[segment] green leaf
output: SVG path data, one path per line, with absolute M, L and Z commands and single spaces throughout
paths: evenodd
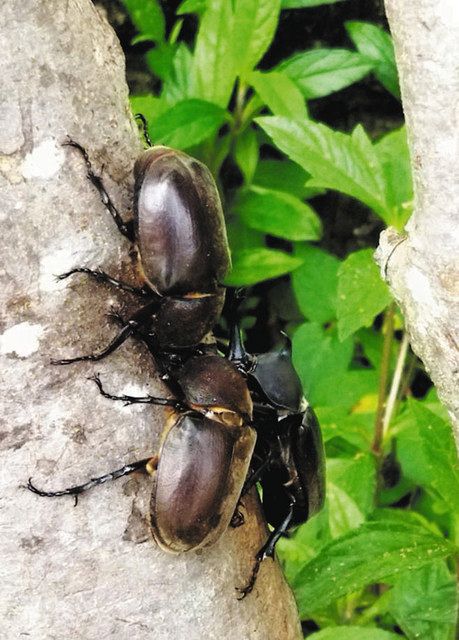
M 247 190 L 241 191 L 232 206 L 233 211 L 237 212 L 245 224 L 250 227 L 265 233 L 291 240 L 316 240 L 320 238 L 321 232 L 321 223 L 316 213 L 307 205 L 295 197 L 280 191 L 275 191 L 254 186 Z M 301 265 L 301 260 L 297 263 Z
M 350 37 L 358 50 L 361 53 L 373 62 L 375 66 L 375 75 L 384 87 L 394 95 L 398 99 L 400 99 L 400 92 L 396 65 L 392 40 L 388 33 L 376 25 L 364 22 L 354 21 L 344 23 Z
M 258 164 L 254 177 L 253 182 L 260 186 L 278 191 L 284 191 L 299 198 L 300 200 L 322 193 L 317 189 L 313 189 L 306 186 L 306 181 L 310 178 L 310 174 L 306 172 L 296 163 L 285 160 L 262 160 Z
M 305 8 L 337 3 L 345 0 L 282 0 L 281 7 L 283 9 Z
M 206 4 L 206 9 L 201 21 L 196 41 L 193 64 L 193 73 L 195 84 L 195 96 L 226 108 L 232 92 L 237 73 L 236 61 L 233 41 L 234 17 L 232 3 L 225 0 L 209 0 Z
M 159 117 L 154 123 L 153 129 L 155 141 L 178 149 L 186 149 L 203 141 L 215 133 L 226 119 L 226 111 L 216 105 L 199 100 L 191 99 L 180 102 Z
M 377 387 L 378 381 L 378 372 L 371 369 L 362 368 L 348 371 L 333 376 L 333 384 L 330 384 L 330 379 L 323 378 L 318 382 L 314 392 L 314 401 L 317 406 L 344 407 L 351 411 L 365 396 L 373 393 Z
M 433 534 L 422 526 L 410 523 L 384 522 L 377 521 L 364 523 L 358 528 L 326 545 L 315 558 L 304 565 L 294 579 L 293 584 L 302 619 L 327 606 L 343 595 L 352 593 L 367 585 L 380 582 L 405 570 L 415 570 L 439 558 L 445 558 L 454 552 L 454 546 L 441 537 Z
M 320 407 L 316 407 L 316 411 L 321 425 L 324 441 L 330 440 L 335 437 L 344 439 L 358 449 L 365 451 L 369 451 L 374 435 L 374 413 L 359 414 L 353 413 L 349 414 L 348 410 L 341 406 L 324 405 Z M 364 373 L 352 371 L 348 374 Z
M 258 162 L 259 154 L 259 148 L 256 134 L 253 128 L 249 126 L 237 137 L 234 150 L 235 159 L 243 175 L 246 184 L 250 184 L 253 179 Z
M 435 562 L 413 572 L 404 573 L 396 583 L 391 593 L 389 609 L 400 627 L 410 640 L 417 640 L 421 638 L 427 638 L 431 640 L 449 640 L 453 638 L 457 613 L 457 594 L 456 581 L 447 568 L 444 562 Z
M 297 119 L 302 119 L 307 118 L 307 112 L 304 98 L 297 86 L 286 74 L 279 71 L 267 72 L 263 73 L 259 71 L 252 72 L 248 79 L 264 103 L 267 105 L 274 115 L 285 116 Z
M 406 135 L 406 130 L 404 126 L 382 137 L 375 146 L 376 152 L 383 170 L 386 188 L 386 197 L 390 213 L 385 220 L 386 224 L 394 226 L 401 231 L 413 211 L 413 190 L 409 150 Z
M 173 66 L 173 61 L 177 50 L 177 46 L 169 43 L 170 42 L 164 42 L 149 50 L 145 55 L 148 67 L 153 73 L 155 75 L 164 81 L 168 79 L 172 72 Z
M 150 94 L 145 95 L 131 95 L 130 97 L 131 109 L 134 114 L 139 113 L 145 116 L 146 119 L 149 124 L 149 129 L 150 131 L 150 126 L 153 121 L 159 118 L 159 116 L 167 110 L 167 104 L 164 103 L 162 99 Z
M 382 280 L 377 267 L 373 259 L 373 249 L 363 249 L 349 255 L 340 266 L 338 273 L 338 301 L 337 305 L 338 327 L 340 339 L 344 339 L 364 326 L 370 326 L 373 322 L 375 317 L 389 305 L 392 299 L 387 286 Z
M 405 427 L 399 433 L 397 439 L 397 451 L 404 473 L 415 482 L 433 490 L 449 507 L 453 513 L 459 513 L 459 465 L 451 427 L 447 422 L 430 410 L 420 402 L 410 399 L 407 405 L 407 411 L 405 415 Z
M 303 264 L 292 274 L 293 289 L 301 311 L 309 320 L 324 323 L 331 321 L 336 317 L 337 287 L 338 280 L 337 273 L 340 261 L 332 255 L 316 247 L 299 243 L 295 249 L 295 254 L 303 260 Z
M 131 19 L 138 32 L 155 42 L 163 42 L 165 35 L 165 19 L 160 5 L 157 0 L 122 0 Z
M 283 275 L 292 271 L 301 264 L 301 260 L 286 253 L 280 251 L 263 248 L 254 248 L 256 249 L 242 250 L 234 253 L 232 257 L 233 263 L 233 268 L 231 272 L 225 279 L 225 284 L 229 286 L 247 286 Z
M 330 533 L 334 539 L 343 535 L 349 531 L 360 526 L 364 521 L 364 516 L 353 499 L 342 489 L 328 480 L 327 485 L 327 492 L 326 492 L 328 504 Z
M 171 106 L 184 99 L 194 97 L 193 58 L 187 46 L 182 41 L 178 45 L 171 63 L 171 68 L 168 75 L 163 84 L 161 98 Z
M 370 453 L 358 453 L 352 458 L 336 458 L 327 460 L 327 479 L 336 486 L 337 486 L 351 498 L 362 514 L 367 515 L 373 511 L 374 505 L 374 495 L 376 487 L 376 467 L 374 458 Z M 362 478 L 366 479 L 362 483 Z
M 314 405 L 320 405 L 320 393 L 323 382 L 327 380 L 328 386 L 333 386 L 333 391 L 336 396 L 335 378 L 341 373 L 346 372 L 352 358 L 353 348 L 352 340 L 340 341 L 334 332 L 324 330 L 318 323 L 308 322 L 300 326 L 293 336 L 293 362 L 302 382 L 306 397 Z M 333 385 L 329 385 L 331 380 L 335 381 Z
M 237 76 L 248 74 L 264 54 L 272 39 L 276 28 L 281 0 L 213 0 L 208 0 L 200 26 L 196 42 L 194 60 L 194 69 L 197 97 L 213 102 L 223 107 L 227 106 Z
M 206 10 L 207 0 L 184 0 L 179 6 L 176 11 L 176 15 L 182 15 L 191 13 L 195 13 L 200 15 Z
M 226 225 L 228 238 L 232 254 L 236 254 L 244 250 L 249 250 L 265 248 L 265 236 L 261 233 L 249 228 L 236 216 L 232 216 L 228 221 Z
M 351 626 L 333 626 L 312 634 L 308 636 L 307 640 L 402 640 L 400 635 L 396 634 L 376 628 L 371 627 Z
M 334 189 L 361 200 L 382 217 L 386 215 L 385 189 L 382 171 L 374 149 L 364 131 L 359 125 L 351 136 L 332 130 L 324 125 L 308 121 L 298 122 L 279 117 L 260 117 L 255 120 L 268 134 L 279 148 L 313 176 L 312 185 Z
M 233 0 L 235 4 L 235 20 L 232 35 L 238 73 L 242 76 L 247 75 L 259 62 L 267 50 L 274 36 L 277 26 L 280 10 L 280 0 Z
M 372 61 L 358 53 L 344 49 L 324 49 L 315 49 L 296 54 L 280 63 L 278 69 L 285 74 L 298 85 L 306 99 L 323 97 L 344 88 L 361 79 L 371 71 L 373 67 Z

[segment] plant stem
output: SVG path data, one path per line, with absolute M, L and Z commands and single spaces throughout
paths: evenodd
M 374 433 L 374 437 L 372 445 L 372 450 L 379 460 L 382 456 L 383 428 L 383 423 L 390 362 L 391 350 L 394 332 L 394 319 L 395 303 L 392 303 L 385 312 L 383 326 L 384 338 L 379 382 L 378 403 L 375 421 Z
M 400 387 L 400 385 L 408 351 L 409 341 L 407 332 L 405 330 L 401 343 L 393 378 L 384 413 L 382 429 L 383 430 L 382 437 L 384 439 L 387 433 L 397 399 Z

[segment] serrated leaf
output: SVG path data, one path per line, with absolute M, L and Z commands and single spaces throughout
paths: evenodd
M 384 87 L 394 95 L 398 99 L 400 99 L 400 92 L 393 45 L 390 35 L 385 31 L 376 25 L 364 22 L 356 21 L 352 21 L 344 23 L 350 37 L 358 50 L 375 64 L 375 75 Z
M 163 144 L 179 149 L 186 149 L 201 142 L 214 134 L 226 119 L 226 111 L 216 105 L 199 100 L 189 99 L 178 103 L 159 117 L 154 123 L 152 128 L 155 142 Z
M 240 192 L 233 204 L 232 208 L 248 226 L 268 234 L 291 240 L 316 240 L 320 238 L 321 232 L 321 222 L 317 215 L 310 207 L 294 196 L 280 191 L 275 191 L 254 186 L 249 189 Z M 301 264 L 301 258 L 298 263 Z
M 278 21 L 280 10 L 280 0 L 235 0 L 235 21 L 233 34 L 238 73 L 242 76 L 247 75 L 259 62 L 267 50 L 274 36 Z
M 158 0 L 122 0 L 125 7 L 128 12 L 132 22 L 139 32 L 150 39 L 155 42 L 163 42 L 165 35 L 165 18 Z
M 363 326 L 370 326 L 373 322 L 375 317 L 389 305 L 392 299 L 387 286 L 382 280 L 378 269 L 373 259 L 373 249 L 365 249 L 350 254 L 342 263 L 338 272 L 338 300 L 337 305 L 338 327 L 340 339 L 345 339 Z
M 323 97 L 344 88 L 361 79 L 372 70 L 373 66 L 371 61 L 359 53 L 344 49 L 315 49 L 296 54 L 281 63 L 277 68 L 297 84 L 306 99 Z
M 319 189 L 313 189 L 306 186 L 306 181 L 310 178 L 310 174 L 306 172 L 296 163 L 286 160 L 261 160 L 258 164 L 253 180 L 254 184 L 279 191 L 284 191 L 297 197 L 302 200 L 321 193 Z
M 303 264 L 292 274 L 292 285 L 300 310 L 309 320 L 324 323 L 333 320 L 336 316 L 337 287 L 338 279 L 337 274 L 340 261 L 332 255 L 316 247 L 299 243 L 295 248 L 295 254 L 303 260 Z
M 232 257 L 233 267 L 232 271 L 225 279 L 225 284 L 229 286 L 246 286 L 281 276 L 292 271 L 301 264 L 301 260 L 281 251 L 264 248 L 258 248 L 251 250 L 242 250 L 234 253 Z
M 256 134 L 253 128 L 249 126 L 237 137 L 234 150 L 235 159 L 244 177 L 245 183 L 249 184 L 252 182 L 258 162 L 259 154 L 259 148 Z
M 354 592 L 367 585 L 377 583 L 406 570 L 415 570 L 437 559 L 446 557 L 454 552 L 454 546 L 441 537 L 433 534 L 421 526 L 391 522 L 387 523 L 378 521 L 364 523 L 358 528 L 326 545 L 313 560 L 305 564 L 294 578 L 293 585 L 301 617 L 305 618 L 329 605 L 343 595 Z
M 431 640 L 448 640 L 452 639 L 455 627 L 458 606 L 456 581 L 447 568 L 444 562 L 435 562 L 415 571 L 404 573 L 395 584 L 391 594 L 389 610 L 409 640 L 417 640 L 421 638 L 427 638 Z
M 447 421 L 438 416 L 421 403 L 410 398 L 404 415 L 405 425 L 403 429 L 399 431 L 397 439 L 398 455 L 404 472 L 409 478 L 433 491 L 449 506 L 453 513 L 459 513 L 459 464 L 451 428 Z
M 200 26 L 196 42 L 194 60 L 194 75 L 196 82 L 195 86 L 198 97 L 217 104 L 223 107 L 227 106 L 237 76 L 248 74 L 264 54 L 274 35 L 280 9 L 280 0 L 235 0 L 231 3 L 226 0 L 208 0 Z
M 413 189 L 409 150 L 406 135 L 406 129 L 404 126 L 382 137 L 374 146 L 383 170 L 386 188 L 386 198 L 389 208 L 389 214 L 385 220 L 386 224 L 394 226 L 401 231 L 413 211 Z
M 297 119 L 307 118 L 307 112 L 304 98 L 297 86 L 286 74 L 279 71 L 266 72 L 254 71 L 248 78 L 249 83 L 253 86 L 263 102 L 266 104 L 274 115 L 285 116 Z
M 373 147 L 360 125 L 351 136 L 335 131 L 323 125 L 308 120 L 299 122 L 279 117 L 260 117 L 255 120 L 268 134 L 279 148 L 313 176 L 311 185 L 333 189 L 359 199 L 384 218 L 387 211 L 387 205 L 385 201 L 385 189 L 382 170 Z

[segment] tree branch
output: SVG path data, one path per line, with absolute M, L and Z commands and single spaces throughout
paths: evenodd
M 386 0 L 385 4 L 394 42 L 409 140 L 415 190 L 415 210 L 406 227 L 407 237 L 404 243 L 391 227 L 382 234 L 376 257 L 381 269 L 403 311 L 413 350 L 423 361 L 451 417 L 459 451 L 459 172 L 459 137 L 458 118 L 459 86 L 457 82 L 457 70 L 459 66 L 459 14 L 455 0 Z
M 276 563 L 264 562 L 255 592 L 240 603 L 234 587 L 244 585 L 250 574 L 253 558 L 267 534 L 253 495 L 245 500 L 246 525 L 230 531 L 210 550 L 173 557 L 156 549 L 147 524 L 150 484 L 146 476 L 137 475 L 101 486 L 81 496 L 75 509 L 71 498 L 40 498 L 21 487 L 30 475 L 41 489 L 60 489 L 150 455 L 164 423 L 163 409 L 150 406 L 123 407 L 102 397 L 88 376 L 98 371 L 114 391 L 160 395 L 165 392 L 147 352 L 132 340 L 96 366 L 85 363 L 64 367 L 50 366 L 50 358 L 86 353 L 107 343 L 116 330 L 105 317 L 111 305 L 123 305 L 126 316 L 139 303 L 134 298 L 77 274 L 65 282 L 54 277 L 75 267 L 100 267 L 116 277 L 136 284 L 128 244 L 119 234 L 85 175 L 84 163 L 73 149 L 61 146 L 68 135 L 86 147 L 97 171 L 103 171 L 103 180 L 121 212 L 129 210 L 132 166 L 142 146 L 129 113 L 122 52 L 111 29 L 89 0 L 28 0 L 3 5 L 0 40 L 3 59 L 2 78 L 3 124 L 0 130 L 3 211 L 1 269 L 2 318 L 0 351 L 3 386 L 2 406 L 0 504 L 2 526 L 0 619 L 1 637 L 62 638 L 97 638 L 174 640 L 207 638 L 296 639 L 301 637 L 295 604 Z

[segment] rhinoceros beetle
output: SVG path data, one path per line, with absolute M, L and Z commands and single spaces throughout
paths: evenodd
M 238 590 L 242 599 L 252 591 L 262 562 L 267 557 L 274 557 L 275 546 L 280 537 L 291 528 L 305 522 L 323 507 L 325 494 L 325 478 L 324 451 L 319 424 L 314 412 L 304 397 L 301 382 L 292 362 L 290 342 L 278 349 L 259 355 L 250 355 L 245 350 L 237 321 L 233 320 L 228 358 L 246 375 L 253 400 L 254 414 L 254 423 L 257 433 L 257 441 L 252 466 L 258 465 L 245 484 L 244 493 L 259 480 L 263 491 L 262 503 L 266 519 L 273 529 L 266 542 L 257 553 L 251 576 L 246 585 Z
M 113 278 L 103 271 L 77 267 L 58 277 L 64 279 L 76 273 L 83 273 L 97 280 L 143 297 L 147 303 L 129 319 L 109 345 L 97 353 L 66 359 L 54 360 L 53 364 L 68 364 L 79 361 L 97 361 L 111 353 L 140 328 L 150 325 L 158 348 L 162 350 L 187 348 L 198 344 L 217 322 L 224 304 L 225 290 L 221 283 L 230 266 L 230 257 L 223 214 L 218 191 L 210 171 L 203 164 L 184 153 L 164 146 L 155 146 L 143 152 L 134 165 L 134 216 L 128 223 L 124 221 L 106 191 L 100 177 L 94 173 L 87 153 L 83 147 L 72 139 L 64 144 L 79 150 L 86 164 L 87 176 L 95 187 L 122 235 L 129 239 L 137 248 L 139 277 L 144 283 L 142 287 L 136 287 Z
M 80 485 L 53 492 L 37 489 L 29 478 L 28 489 L 41 496 L 53 497 L 67 495 L 77 496 L 92 487 L 139 470 L 146 470 L 153 478 L 150 514 L 152 533 L 160 548 L 168 552 L 177 553 L 198 549 L 213 544 L 224 532 L 237 512 L 238 503 L 256 441 L 256 433 L 252 426 L 252 401 L 244 378 L 232 363 L 217 354 L 202 352 L 188 359 L 176 375 L 177 398 L 118 396 L 106 393 L 98 376 L 94 379 L 102 395 L 112 400 L 120 400 L 127 404 L 150 403 L 167 407 L 168 415 L 157 452 L 148 458 L 130 464 Z

